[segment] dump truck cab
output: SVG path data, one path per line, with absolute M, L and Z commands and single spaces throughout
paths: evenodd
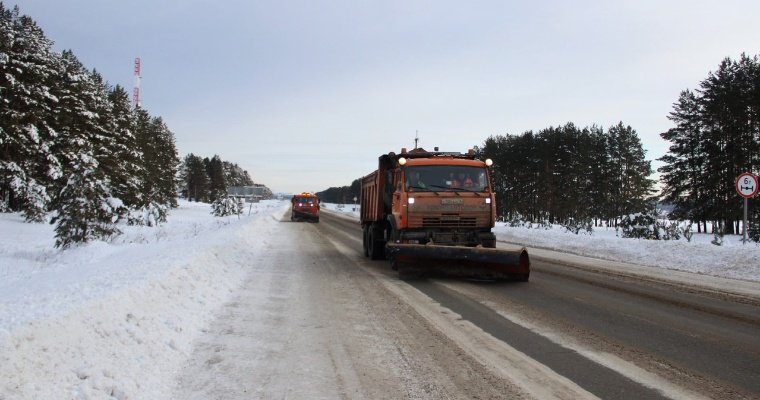
M 474 155 L 443 154 L 431 157 L 409 158 L 401 157 L 397 168 L 393 170 L 392 181 L 394 185 L 391 214 L 389 219 L 390 239 L 396 243 L 425 244 L 431 243 L 442 245 L 495 247 L 495 235 L 491 232 L 495 219 L 495 202 L 486 162 L 474 159 Z
M 303 221 L 303 220 L 315 222 L 319 222 L 319 209 L 320 211 L 319 199 L 315 194 L 308 192 L 303 192 L 293 196 L 291 200 L 291 221 Z

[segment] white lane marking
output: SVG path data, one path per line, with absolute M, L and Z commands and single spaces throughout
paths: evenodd
M 620 374 L 644 386 L 658 391 L 664 396 L 675 399 L 687 398 L 692 399 L 710 399 L 697 392 L 674 384 L 665 379 L 611 353 L 597 351 L 582 345 L 557 332 L 539 326 L 517 315 L 512 314 L 499 308 L 497 304 L 488 301 L 484 301 L 480 303 L 493 310 L 506 319 L 531 331 L 543 337 L 564 348 L 571 350 L 588 359 Z M 445 283 L 440 284 L 467 296 L 461 289 Z

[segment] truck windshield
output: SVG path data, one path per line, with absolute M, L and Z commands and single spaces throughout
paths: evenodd
M 309 197 L 295 197 L 294 202 L 297 203 L 306 203 L 311 204 L 315 203 L 315 198 Z
M 486 191 L 488 184 L 486 170 L 480 167 L 456 166 L 437 165 L 435 166 L 423 166 L 407 167 L 405 171 L 405 190 L 410 191 L 460 191 L 481 192 Z

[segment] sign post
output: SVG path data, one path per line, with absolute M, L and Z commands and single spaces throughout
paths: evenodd
M 743 231 L 742 243 L 746 244 L 748 240 L 748 199 L 757 195 L 759 188 L 758 181 L 758 177 L 748 171 L 744 173 L 740 174 L 736 181 L 736 189 L 739 195 L 744 198 Z

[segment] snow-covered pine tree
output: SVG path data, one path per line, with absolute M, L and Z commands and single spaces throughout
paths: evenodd
M 114 223 L 127 212 L 122 202 L 112 196 L 110 188 L 109 169 L 102 166 L 101 162 L 113 164 L 113 151 L 115 147 L 110 131 L 114 127 L 109 118 L 111 108 L 104 85 L 97 75 L 88 72 L 71 51 L 64 51 L 61 56 L 62 74 L 63 79 L 57 90 L 60 106 L 56 114 L 56 124 L 60 133 L 56 149 L 64 161 L 64 169 L 67 178 L 55 203 L 56 214 L 52 222 L 56 224 L 56 246 L 66 248 L 75 243 L 108 237 L 119 232 Z
M 106 239 L 116 234 L 120 233 L 115 224 L 119 209 L 123 208 L 121 201 L 110 196 L 109 189 L 102 180 L 96 177 L 98 166 L 97 160 L 92 156 L 92 150 L 89 144 L 85 144 L 73 163 L 70 176 L 59 196 L 57 203 L 56 212 L 51 222 L 55 224 L 56 247 L 66 249 L 72 245 L 98 239 Z
M 128 93 L 123 87 L 117 85 L 108 92 L 109 99 L 112 104 L 111 116 L 115 125 L 113 133 L 115 140 L 114 158 L 120 161 L 114 168 L 112 180 L 112 189 L 115 196 L 121 199 L 128 208 L 133 209 L 138 207 L 142 204 L 144 195 L 141 191 L 141 179 L 143 175 L 142 155 L 137 145 L 134 134 L 136 118 L 131 105 Z
M 58 59 L 51 49 L 52 43 L 30 17 L 19 15 L 19 8 L 8 9 L 0 2 L 0 204 L 2 209 L 21 211 L 28 221 L 43 221 L 51 199 L 49 194 L 51 183 L 62 176 L 61 164 L 51 149 L 57 133 L 51 125 L 50 120 L 58 99 L 50 92 L 58 83 Z
M 231 197 L 221 196 L 213 201 L 211 205 L 212 210 L 211 214 L 217 217 L 222 217 L 232 215 L 239 215 L 242 211 L 240 204 L 237 200 Z
M 96 157 L 100 163 L 100 167 L 107 179 L 113 196 L 121 200 L 127 208 L 134 208 L 138 206 L 141 197 L 139 181 L 139 172 L 142 168 L 138 151 L 133 134 L 134 119 L 128 94 L 122 87 L 109 88 L 102 80 L 98 74 L 94 73 L 95 80 L 99 82 L 102 89 L 100 96 L 105 98 L 98 103 L 105 106 L 98 114 L 98 119 L 105 126 L 99 152 L 96 152 Z

